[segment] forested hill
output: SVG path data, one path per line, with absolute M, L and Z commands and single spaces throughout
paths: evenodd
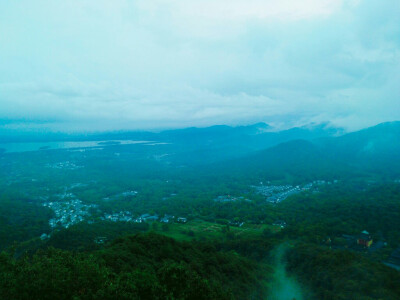
M 266 275 L 257 264 L 234 253 L 217 251 L 214 246 L 200 243 L 195 244 L 180 242 L 154 233 L 133 235 L 125 238 L 119 238 L 100 251 L 76 253 L 52 248 L 36 253 L 32 258 L 27 257 L 16 260 L 5 253 L 0 253 L 0 299 L 160 299 L 205 299 L 264 299 L 264 288 L 258 280 Z
M 334 179 L 349 172 L 350 168 L 345 164 L 336 161 L 323 152 L 321 148 L 311 142 L 302 140 L 295 140 L 264 150 L 255 153 L 246 157 L 214 164 L 212 168 L 216 174 L 221 174 L 233 176 L 248 177 L 252 180 L 256 178 L 272 180 L 278 180 L 287 178 L 288 176 L 297 178 L 297 180 L 306 182 L 314 180 L 319 178 Z
M 367 170 L 372 171 L 385 172 L 398 175 L 400 168 L 400 122 L 392 122 L 388 123 L 383 123 L 376 126 L 335 138 L 322 139 L 315 143 L 331 156 L 341 160 L 341 161 L 350 163 L 353 167 L 361 167 Z
M 249 176 L 273 179 L 284 179 L 288 176 L 297 178 L 297 180 L 304 181 L 314 180 L 319 178 L 330 179 L 347 178 L 357 176 L 389 176 L 393 177 L 400 176 L 400 122 L 381 124 L 364 130 L 337 137 L 322 138 L 310 140 L 297 139 L 255 152 L 244 157 L 217 163 L 207 168 L 219 173 L 234 175 L 245 174 Z

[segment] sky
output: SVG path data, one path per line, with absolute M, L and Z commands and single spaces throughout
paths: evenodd
M 130 0 L 36 0 L 0 1 L 0 128 L 13 130 L 90 131 L 175 128 L 221 124 L 236 125 L 263 122 L 282 128 L 325 122 L 352 131 L 386 121 L 400 120 L 400 0 Z

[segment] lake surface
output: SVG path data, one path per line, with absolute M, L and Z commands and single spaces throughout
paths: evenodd
M 102 147 L 119 145 L 142 144 L 155 143 L 151 141 L 123 140 L 106 140 L 102 141 L 85 141 L 63 142 L 41 142 L 33 143 L 29 142 L 11 143 L 0 143 L 0 149 L 3 149 L 6 153 L 17 152 L 23 152 L 44 150 L 57 149 L 89 148 Z

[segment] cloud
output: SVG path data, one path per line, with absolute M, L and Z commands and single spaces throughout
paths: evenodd
M 377 2 L 348 0 L 229 0 L 185 0 L 45 1 L 0 2 L 0 119 L 9 124 L 35 123 L 50 129 L 65 130 L 102 130 L 199 126 L 224 123 L 233 124 L 261 121 L 279 123 L 289 126 L 318 121 L 331 123 L 353 129 L 400 118 L 398 82 L 400 78 L 400 6 L 396 0 L 386 0 Z
M 167 0 L 147 1 L 143 0 L 139 2 L 139 7 L 144 10 L 153 12 L 163 10 L 167 7 L 172 13 L 175 18 L 212 20 L 223 21 L 229 20 L 240 21 L 257 19 L 267 21 L 273 21 L 277 20 L 284 21 L 293 21 L 325 16 L 332 14 L 342 6 L 344 2 L 343 0 L 305 0 L 301 1 L 291 0 L 283 0 L 279 1 L 271 0 L 221 0 L 217 1 L 209 0 L 194 0 L 190 1 L 176 0 Z

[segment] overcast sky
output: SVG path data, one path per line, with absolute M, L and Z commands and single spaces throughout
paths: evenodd
M 98 130 L 170 128 L 219 124 L 247 124 L 261 121 L 283 127 L 306 124 L 312 122 L 327 122 L 353 130 L 387 121 L 400 120 L 400 0 L 124 0 L 84 0 L 12 1 L 0 0 L 0 125 L 4 128 L 44 128 L 54 130 Z

